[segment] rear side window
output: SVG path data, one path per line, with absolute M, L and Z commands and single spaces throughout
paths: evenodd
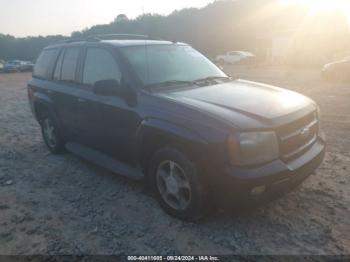
M 87 85 L 93 85 L 97 82 L 103 80 L 115 80 L 120 81 L 121 77 L 121 72 L 114 58 L 111 53 L 106 50 L 98 48 L 88 48 L 87 51 L 84 68 L 83 77 L 83 83 Z
M 73 82 L 75 81 L 75 77 L 77 66 L 79 53 L 80 49 L 78 48 L 67 48 L 65 52 L 65 54 L 63 60 L 61 72 L 61 80 L 64 81 Z
M 44 50 L 39 56 L 36 62 L 33 73 L 33 76 L 41 78 L 46 78 L 47 74 L 48 66 L 49 68 L 50 64 L 53 60 L 56 54 L 56 49 L 51 49 L 49 50 Z

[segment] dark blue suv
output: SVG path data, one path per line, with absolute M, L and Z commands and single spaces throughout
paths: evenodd
M 294 92 L 264 84 L 231 78 L 200 53 L 187 44 L 150 39 L 146 37 L 125 36 L 91 37 L 82 41 L 68 41 L 44 48 L 37 61 L 32 78 L 28 85 L 28 92 L 31 108 L 42 129 L 44 141 L 52 153 L 60 153 L 67 150 L 119 174 L 135 179 L 145 179 L 151 186 L 162 208 L 172 215 L 185 220 L 198 219 L 213 206 L 227 207 L 238 203 L 255 202 L 289 190 L 299 184 L 319 166 L 324 157 L 325 143 L 319 128 L 319 108 L 312 100 Z

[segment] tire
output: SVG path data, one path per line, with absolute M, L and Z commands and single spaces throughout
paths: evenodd
M 54 154 L 60 154 L 65 152 L 65 148 L 64 146 L 65 144 L 59 131 L 59 129 L 57 123 L 54 118 L 51 114 L 45 113 L 47 114 L 44 114 L 40 122 L 42 134 L 45 143 L 49 150 Z
M 203 179 L 200 175 L 198 166 L 182 151 L 174 147 L 168 147 L 158 150 L 153 156 L 150 164 L 149 177 L 149 181 L 152 189 L 160 205 L 165 212 L 179 219 L 187 221 L 195 221 L 203 217 L 209 210 L 209 203 L 204 184 Z M 166 198 L 167 193 L 171 193 L 167 196 Z

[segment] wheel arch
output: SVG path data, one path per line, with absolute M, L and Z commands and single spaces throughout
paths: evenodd
M 42 94 L 36 94 L 34 95 L 33 108 L 35 116 L 35 118 L 38 120 L 39 124 L 41 120 L 45 113 L 49 113 L 54 115 L 55 118 L 57 118 L 56 113 L 54 109 L 54 104 L 51 98 L 48 97 Z
M 63 126 L 61 120 L 58 115 L 53 101 L 51 98 L 43 94 L 37 93 L 36 95 L 35 93 L 35 98 L 33 101 L 33 109 L 36 120 L 41 124 L 41 122 L 46 113 L 49 113 L 53 118 L 57 125 L 57 127 L 63 136 L 65 136 L 65 134 Z
M 138 163 L 142 168 L 146 176 L 150 161 L 154 153 L 160 148 L 168 146 L 176 146 L 190 154 L 196 161 L 201 161 L 201 157 L 204 149 L 207 143 L 207 141 L 195 132 L 189 129 L 167 121 L 155 119 L 149 119 L 142 122 L 137 132 L 134 150 L 134 155 Z

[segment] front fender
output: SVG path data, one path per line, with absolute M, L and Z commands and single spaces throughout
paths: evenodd
M 149 119 L 142 121 L 142 122 L 138 131 L 139 135 L 141 135 L 145 130 L 150 129 L 156 130 L 159 131 L 166 133 L 172 136 L 197 143 L 201 143 L 205 144 L 207 141 L 198 134 L 195 132 L 183 126 L 173 123 L 169 121 L 157 119 Z
M 170 141 L 175 142 L 179 142 L 183 145 L 186 145 L 197 150 L 199 150 L 207 145 L 207 141 L 197 133 L 183 126 L 164 120 L 151 118 L 142 121 L 136 133 L 135 142 L 133 148 L 133 155 L 137 162 L 140 163 L 140 153 L 143 152 L 143 147 L 147 141 L 151 136 L 167 137 Z

